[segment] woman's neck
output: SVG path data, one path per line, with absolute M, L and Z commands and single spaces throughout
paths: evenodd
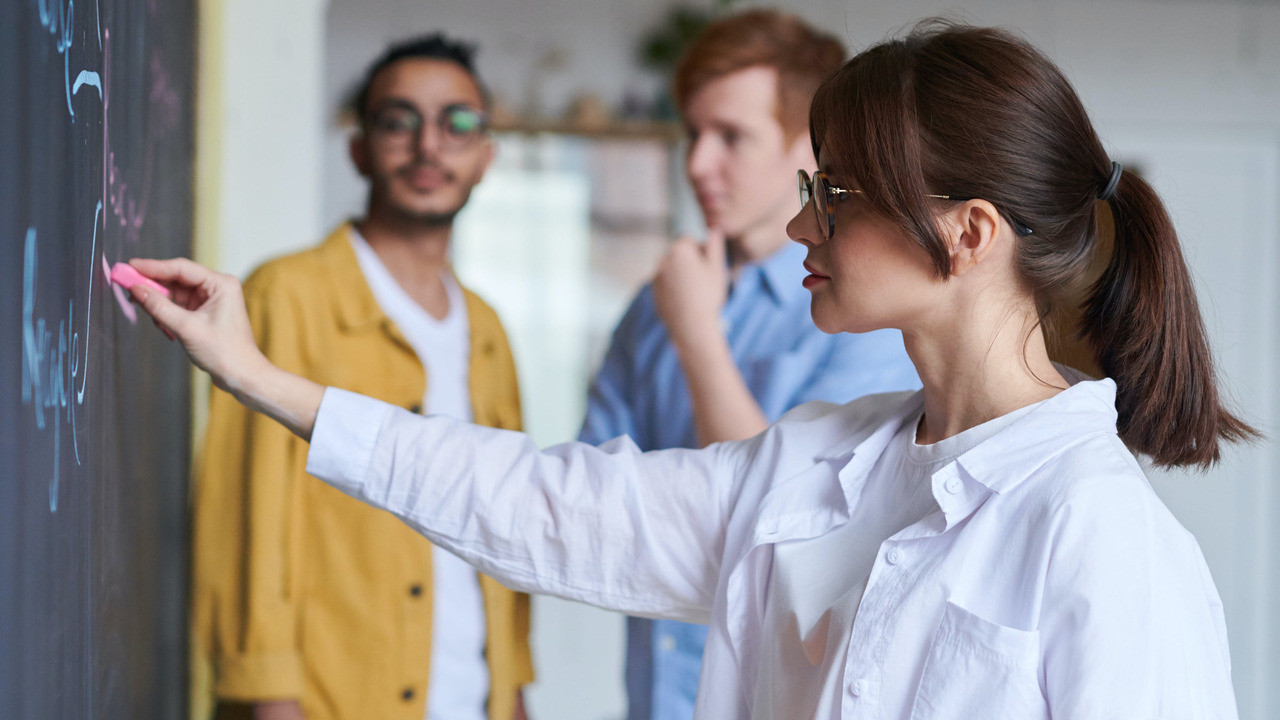
M 936 442 L 1023 407 L 1052 397 L 1069 385 L 1049 359 L 1042 327 L 1030 302 L 1021 307 L 1013 306 L 1001 313 L 967 313 L 968 317 L 948 319 L 925 331 L 904 331 L 906 346 L 924 385 L 924 414 L 918 433 L 918 442 L 925 444 Z

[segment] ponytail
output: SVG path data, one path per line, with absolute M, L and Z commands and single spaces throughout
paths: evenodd
M 1215 369 L 1191 279 L 1170 217 L 1153 189 L 1137 175 L 1124 170 L 1109 202 L 1114 220 L 1115 236 L 1112 259 L 1092 289 L 1081 323 L 1081 332 L 1091 345 L 1105 374 L 1116 382 L 1119 436 L 1133 449 L 1151 457 L 1157 466 L 1196 465 L 1205 470 L 1220 458 L 1220 441 L 1240 441 L 1257 437 L 1258 432 L 1223 407 L 1217 387 Z

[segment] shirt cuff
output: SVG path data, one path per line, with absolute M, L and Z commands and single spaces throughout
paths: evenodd
M 355 494 L 364 483 L 371 465 L 377 438 L 393 406 L 371 398 L 328 386 L 324 393 L 314 426 L 307 458 L 306 472 L 350 494 Z

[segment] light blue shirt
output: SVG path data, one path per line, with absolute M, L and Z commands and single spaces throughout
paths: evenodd
M 860 334 L 827 335 L 815 327 L 810 316 L 810 293 L 803 288 L 805 247 L 791 242 L 762 262 L 745 266 L 733 285 L 721 314 L 731 351 L 746 384 L 770 423 L 794 406 L 815 399 L 842 403 L 867 394 L 921 387 L 919 379 L 904 350 L 901 334 L 893 329 Z M 590 393 L 580 440 L 597 445 L 619 435 L 629 435 L 642 451 L 699 446 L 687 386 L 678 358 L 655 308 L 651 284 L 640 292 L 620 322 Z M 628 618 L 627 688 L 630 720 L 686 720 L 692 717 L 707 627 L 671 621 Z

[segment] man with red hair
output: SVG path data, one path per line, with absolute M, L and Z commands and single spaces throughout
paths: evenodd
M 692 43 L 675 71 L 674 93 L 688 136 L 686 170 L 708 229 L 704 242 L 679 238 L 663 260 L 653 283 L 641 291 L 617 327 L 601 369 L 592 386 L 581 440 L 597 444 L 626 433 L 643 450 L 698 446 L 753 436 L 794 406 L 814 399 L 844 403 L 860 395 L 920 387 L 897 330 L 827 336 L 815 327 L 809 315 L 809 293 L 803 288 L 805 248 L 788 241 L 786 226 L 797 210 L 796 170 L 816 168 L 808 132 L 809 104 L 819 85 L 844 61 L 844 49 L 838 39 L 816 30 L 792 15 L 757 9 L 715 21 Z M 692 717 L 706 626 L 629 618 L 627 680 L 630 720 L 672 720 Z

